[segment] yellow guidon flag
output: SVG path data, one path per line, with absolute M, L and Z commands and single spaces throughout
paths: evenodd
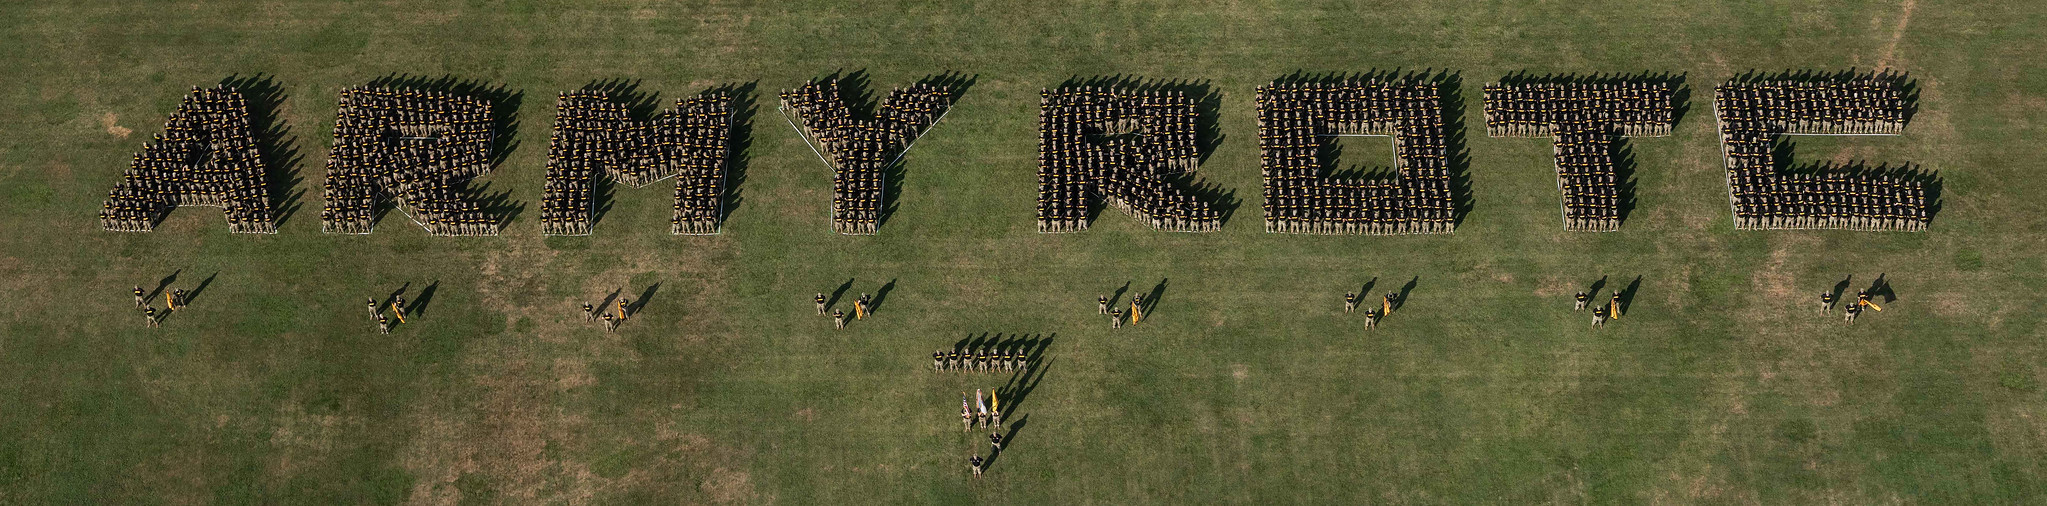
M 991 391 L 989 396 L 991 408 L 991 411 L 998 413 L 1000 412 L 999 407 L 999 400 L 996 395 L 997 392 Z
M 391 307 L 395 315 L 401 323 L 405 323 L 405 319 L 403 311 L 399 308 L 397 304 L 394 302 Z
M 1133 302 L 1131 312 L 1131 323 L 1136 323 L 1141 321 L 1143 314 L 1141 308 Z
M 1619 319 L 1622 315 L 1621 309 L 1617 299 L 1610 300 L 1610 316 L 1614 319 Z
M 1878 311 L 1884 310 L 1878 305 L 1868 300 L 1859 300 L 1859 304 L 1870 307 Z
M 166 300 L 166 306 L 171 309 L 175 309 L 175 305 L 174 300 L 170 291 L 165 291 L 164 296 Z
M 865 304 L 856 300 L 855 306 L 856 312 L 856 320 L 864 320 L 864 312 Z

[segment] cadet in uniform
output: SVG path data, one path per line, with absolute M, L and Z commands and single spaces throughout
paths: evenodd
M 1109 314 L 1109 302 L 1107 296 L 1098 296 L 1098 314 Z M 141 288 L 137 288 L 138 294 Z
M 596 317 L 593 304 L 583 303 L 582 308 L 586 315 L 586 321 L 595 321 Z
M 133 289 L 133 293 L 135 297 L 137 308 L 146 307 L 144 288 L 138 286 Z
M 1607 314 L 1610 309 L 1607 307 L 1593 308 L 1593 315 L 1592 325 L 1595 327 L 1602 327 L 1608 318 Z
M 159 327 L 159 312 L 151 306 L 145 306 L 145 310 L 143 312 L 146 318 L 147 327 Z
M 1836 303 L 1834 294 L 1830 291 L 1823 291 L 1820 295 L 1820 305 L 1823 314 L 1830 312 L 1834 309 Z
M 1375 328 L 1381 316 L 1378 310 L 1367 309 L 1364 314 L 1367 329 Z
M 977 478 L 981 476 L 983 472 L 983 458 L 977 455 L 972 455 L 969 460 L 972 475 Z
M 379 313 L 377 319 L 380 331 L 383 334 L 389 334 L 391 330 L 391 326 L 389 320 L 389 318 Z
M 1862 311 L 1862 306 L 1859 304 L 1850 304 L 1845 311 L 1845 321 L 1850 324 L 1853 323 Z
M 932 355 L 934 371 L 939 371 L 943 369 L 943 365 L 945 354 L 943 351 L 935 351 Z
M 1111 310 L 1111 317 L 1112 329 L 1120 329 L 1122 325 L 1122 310 Z
M 991 432 L 989 438 L 992 448 L 991 453 L 999 453 L 1002 449 L 1002 444 L 1003 438 L 999 432 Z
M 1576 302 L 1573 310 L 1585 310 L 1589 301 L 1589 293 L 1582 291 L 1576 293 L 1575 298 Z
M 834 311 L 832 315 L 836 329 L 845 329 L 846 324 L 844 311 Z
M 1345 305 L 1344 313 L 1352 313 L 1356 308 L 1358 300 L 1357 294 L 1347 292 L 1344 297 Z
M 819 292 L 814 299 L 818 315 L 822 316 L 826 315 L 827 301 L 825 294 Z

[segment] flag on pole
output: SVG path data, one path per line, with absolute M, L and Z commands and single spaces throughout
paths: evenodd
M 170 291 L 165 291 L 164 296 L 166 300 L 166 304 L 167 308 L 173 309 L 177 308 L 175 306 L 174 300 Z
M 405 323 L 404 313 L 398 305 L 394 302 L 392 305 L 393 310 L 398 319 L 401 323 Z
M 997 413 L 1000 413 L 999 406 L 999 400 L 995 391 L 990 391 L 991 410 Z
M 975 393 L 975 403 L 978 413 L 983 414 L 989 413 L 983 398 L 981 389 L 977 389 Z

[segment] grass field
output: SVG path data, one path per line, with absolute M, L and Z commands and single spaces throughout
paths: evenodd
M 651 2 L 83 2 L 0 4 L 0 472 L 0 503 L 923 503 L 964 500 L 1004 503 L 2036 503 L 2047 499 L 2047 329 L 2047 199 L 2039 165 L 2047 156 L 2047 4 L 2020 1 L 1183 3 L 1109 2 L 850 3 L 821 1 L 668 5 Z M 1263 234 L 1251 89 L 1289 72 L 1448 69 L 1461 75 L 1466 124 L 1479 125 L 1478 87 L 1509 72 L 1684 72 L 1694 97 L 1673 137 L 1635 140 L 1639 206 L 1620 233 L 1561 233 L 1548 142 L 1465 133 L 1474 208 L 1454 236 L 1344 237 Z M 1797 160 L 1915 162 L 1945 178 L 1944 207 L 1927 233 L 1733 232 L 1709 101 L 1711 85 L 1745 70 L 1869 68 L 1909 71 L 1920 88 L 1919 114 L 1900 138 L 1794 138 Z M 340 88 L 395 73 L 480 80 L 522 93 L 511 155 L 484 182 L 527 206 L 499 238 L 434 238 L 393 214 L 369 237 L 319 233 L 320 182 Z M 1084 234 L 1037 235 L 1033 222 L 1037 92 L 1073 76 L 1203 80 L 1220 94 L 1220 142 L 1200 174 L 1235 194 L 1242 208 L 1219 234 L 1160 234 L 1111 211 Z M 535 222 L 554 93 L 620 77 L 669 100 L 719 84 L 757 85 L 740 203 L 719 237 L 670 236 L 667 185 L 621 190 L 592 237 L 543 239 Z M 94 215 L 125 164 L 191 86 L 260 73 L 280 84 L 302 208 L 273 236 L 229 235 L 217 209 L 181 209 L 152 234 L 100 232 Z M 877 237 L 829 233 L 829 172 L 773 110 L 774 92 L 834 71 L 865 69 L 878 90 L 951 69 L 976 81 L 908 156 L 899 209 Z M 982 334 L 1037 338 L 1043 365 L 1027 377 L 933 374 L 927 353 Z M 961 390 L 1015 388 L 1014 438 L 983 479 L 969 480 L 963 460 L 987 439 L 960 434 L 954 404 Z M 1810 298 L 1852 274 L 1851 292 L 1884 275 L 1899 298 L 1851 327 L 1813 313 Z M 1380 293 L 1414 281 L 1410 302 L 1373 333 L 1340 314 L 1342 294 L 1371 281 Z M 144 329 L 125 292 L 175 274 L 171 287 L 206 288 L 161 329 Z M 807 299 L 851 280 L 846 299 L 892 284 L 876 317 L 835 333 Z M 1603 277 L 1616 289 L 1641 278 L 1627 317 L 1595 332 L 1569 296 Z M 1145 323 L 1111 333 L 1092 300 L 1123 287 L 1162 296 Z M 576 306 L 619 290 L 649 304 L 614 336 L 581 322 Z M 377 335 L 359 304 L 405 286 L 423 313 L 391 336 Z

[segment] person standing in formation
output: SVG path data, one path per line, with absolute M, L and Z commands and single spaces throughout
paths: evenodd
M 1623 314 L 1620 300 L 1621 296 L 1621 292 L 1617 290 L 1612 292 L 1609 304 L 1609 318 L 1616 319 L 1620 318 Z
M 1365 323 L 1367 329 L 1375 329 L 1381 315 L 1377 310 L 1371 309 L 1367 309 L 1364 313 Z
M 1382 314 L 1389 315 L 1394 308 L 1394 303 L 1397 297 L 1397 294 L 1393 292 L 1387 292 L 1382 298 Z
M 815 304 L 818 316 L 822 316 L 826 315 L 827 304 L 827 300 L 824 293 L 817 293 L 814 299 Z
M 1002 450 L 1002 446 L 1003 438 L 999 432 L 991 432 L 989 437 L 991 444 L 991 454 L 998 453 Z
M 1872 302 L 1869 293 L 1865 290 L 1858 290 L 1857 298 L 1858 298 L 1856 305 L 1871 308 L 1882 312 L 1882 308 Z
M 1112 310 L 1110 314 L 1111 318 L 1112 329 L 1120 329 L 1122 326 L 1122 311 L 1120 310 Z
M 1607 315 L 1608 307 L 1593 308 L 1592 319 L 1592 325 L 1595 327 L 1603 327 L 1607 319 Z
M 377 317 L 380 333 L 385 334 L 389 334 L 391 330 L 389 318 L 381 314 L 380 313 Z
M 136 305 L 139 308 L 146 307 L 145 294 L 143 288 L 139 286 L 133 288 Z
M 1585 310 L 1589 301 L 1589 293 L 1582 291 L 1576 293 L 1574 310 Z
M 596 319 L 595 310 L 593 305 L 589 303 L 582 304 L 582 308 L 586 316 L 586 321 L 595 321 Z
M 933 366 L 934 371 L 943 371 L 943 364 L 945 353 L 942 351 L 936 351 L 932 354 Z
M 1108 314 L 1110 310 L 1109 307 L 1109 299 L 1105 296 L 1098 296 L 1098 314 Z M 141 290 L 138 287 L 138 292 Z
M 404 300 L 402 296 L 395 296 L 391 306 L 394 314 L 398 319 L 401 324 L 405 323 L 405 317 Z
M 1129 312 L 1130 318 L 1130 323 L 1134 324 L 1141 321 L 1143 314 L 1142 310 L 1143 300 L 1143 294 L 1134 294 L 1132 301 L 1131 308 Z
M 1845 311 L 1845 323 L 1852 324 L 1863 310 L 1861 304 L 1850 304 Z
M 380 316 L 381 314 L 374 299 L 366 299 L 367 308 L 369 313 L 371 314 L 373 318 Z
M 146 322 L 147 326 L 153 328 L 159 326 L 159 312 L 152 306 L 145 306 L 143 313 L 146 318 Z
M 970 432 L 973 426 L 974 417 L 968 400 L 964 391 L 962 393 L 962 402 L 960 411 L 963 423 L 963 432 Z
M 1344 296 L 1345 306 L 1344 312 L 1347 314 L 1355 311 L 1358 303 L 1358 297 L 1356 293 L 1347 292 Z
M 175 303 L 173 309 L 182 309 L 186 304 L 187 292 L 182 289 L 175 289 L 172 293 Z
M 602 319 L 606 328 L 607 332 L 615 332 L 619 322 L 612 313 L 607 312 L 602 315 Z
M 977 478 L 981 476 L 983 472 L 983 458 L 977 455 L 972 455 L 969 460 L 970 468 L 973 476 Z
M 841 310 L 834 310 L 832 316 L 836 329 L 843 330 L 846 326 L 846 320 L 844 312 Z
M 624 320 L 628 317 L 628 309 L 629 299 L 621 296 L 617 301 L 617 308 L 618 320 L 622 322 Z
M 1830 291 L 1823 291 L 1819 297 L 1821 310 L 1822 314 L 1830 313 L 1834 308 L 1836 303 L 1834 294 Z

